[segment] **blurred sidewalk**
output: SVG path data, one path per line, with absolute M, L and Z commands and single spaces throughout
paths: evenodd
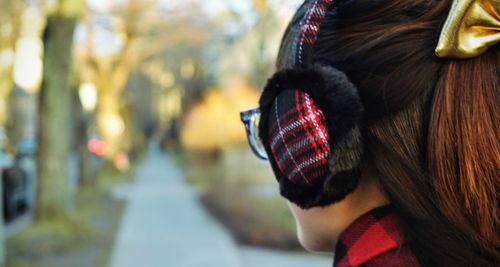
M 228 232 L 205 211 L 198 201 L 196 193 L 184 181 L 182 172 L 174 163 L 171 157 L 160 152 L 158 148 L 152 145 L 145 160 L 137 170 L 135 182 L 127 193 L 128 204 L 119 230 L 111 260 L 110 267 L 135 267 L 139 266 L 158 267 L 258 267 L 267 266 L 282 267 L 307 266 L 312 267 L 331 266 L 331 259 L 313 256 L 306 254 L 287 253 L 244 247 L 238 247 Z
M 136 175 L 135 183 L 128 198 L 128 204 L 119 231 L 111 261 L 111 267 L 133 267 L 144 266 L 151 267 L 176 266 L 180 267 L 209 266 L 228 267 L 239 266 L 236 247 L 229 234 L 206 213 L 198 203 L 196 195 L 184 182 L 180 169 L 175 166 L 172 159 L 168 156 L 160 153 L 156 147 L 151 147 L 145 160 L 139 168 Z

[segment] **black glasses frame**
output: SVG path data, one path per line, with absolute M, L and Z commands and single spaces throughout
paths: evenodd
M 258 128 L 259 123 L 261 114 L 259 108 L 252 109 L 240 112 L 241 121 L 244 123 L 245 128 L 248 142 L 254 154 L 259 158 L 263 160 L 268 160 L 268 156 L 266 152 L 263 144 L 259 137 Z

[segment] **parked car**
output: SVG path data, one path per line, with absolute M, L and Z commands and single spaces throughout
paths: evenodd
M 27 195 L 27 179 L 26 174 L 17 163 L 19 162 L 17 156 L 16 159 L 6 151 L 7 137 L 4 130 L 0 128 L 0 171 L 2 186 L 3 213 L 4 221 L 9 223 L 28 209 Z
M 5 222 L 9 222 L 13 220 L 26 211 L 28 207 L 27 198 L 27 181 L 25 172 L 17 165 L 13 165 L 9 167 L 2 170 L 3 194 L 3 213 Z

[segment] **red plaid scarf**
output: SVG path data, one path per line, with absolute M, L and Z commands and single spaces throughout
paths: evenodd
M 359 218 L 346 229 L 341 235 L 337 244 L 335 255 L 334 267 L 353 267 L 357 266 L 370 267 L 380 267 L 384 266 L 397 267 L 415 267 L 420 266 L 415 257 L 404 240 L 399 218 L 390 205 L 372 210 Z

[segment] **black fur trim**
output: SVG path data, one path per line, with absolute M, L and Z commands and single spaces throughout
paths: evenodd
M 359 178 L 359 172 L 358 167 L 362 150 L 362 142 L 358 124 L 361 119 L 363 108 L 356 87 L 352 84 L 344 73 L 332 67 L 316 65 L 306 69 L 287 69 L 279 72 L 269 79 L 263 91 L 259 102 L 261 114 L 259 126 L 259 135 L 268 154 L 271 166 L 280 185 L 280 193 L 292 202 L 305 209 L 320 206 L 325 206 L 341 200 L 356 188 Z M 300 186 L 290 181 L 279 169 L 271 154 L 268 135 L 268 119 L 273 101 L 281 92 L 288 89 L 297 89 L 308 93 L 325 115 L 330 141 L 329 171 L 325 179 L 320 179 L 307 186 Z

